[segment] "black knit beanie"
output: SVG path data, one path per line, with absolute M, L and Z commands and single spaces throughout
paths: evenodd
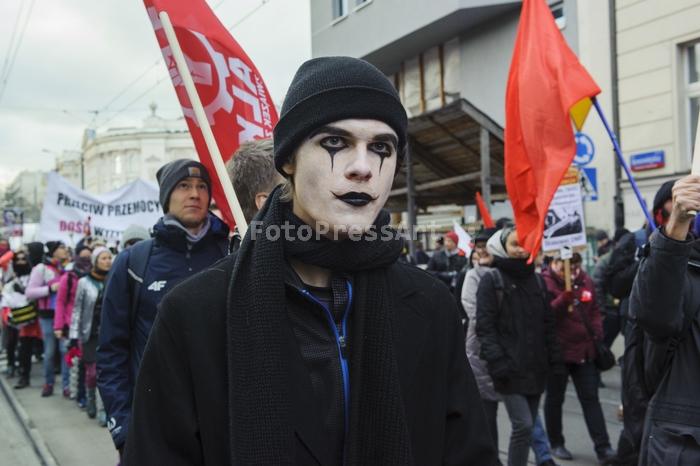
M 168 213 L 168 207 L 170 195 L 177 184 L 182 180 L 189 177 L 201 178 L 206 184 L 208 188 L 210 199 L 211 197 L 211 180 L 208 172 L 204 165 L 197 161 L 189 159 L 178 159 L 163 166 L 157 171 L 156 176 L 160 188 L 159 195 L 159 200 L 163 209 L 164 213 Z
M 655 196 L 654 199 L 652 211 L 653 215 L 656 215 L 657 211 L 661 209 L 668 200 L 672 199 L 672 189 L 674 185 L 677 180 L 671 180 L 662 184 Z
M 288 176 L 282 169 L 283 165 L 290 160 L 294 152 L 305 138 L 315 129 L 326 124 L 345 119 L 374 119 L 384 122 L 394 130 L 398 137 L 398 168 L 404 156 L 407 138 L 407 115 L 395 88 L 382 72 L 366 61 L 350 57 L 323 57 L 309 60 L 302 64 L 293 79 L 283 103 L 279 120 L 274 129 L 275 166 L 284 177 Z
M 56 250 L 60 247 L 65 247 L 64 243 L 60 241 L 49 241 L 47 242 L 46 243 L 47 255 L 50 259 L 51 258 Z

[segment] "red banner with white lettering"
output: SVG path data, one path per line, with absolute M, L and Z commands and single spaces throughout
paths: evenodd
M 233 216 L 216 173 L 211 157 L 196 119 L 163 29 L 158 16 L 161 11 L 167 12 L 174 27 L 188 67 L 223 159 L 226 163 L 243 142 L 255 139 L 270 138 L 278 117 L 273 103 L 263 79 L 253 63 L 204 0 L 143 0 L 154 29 L 200 160 L 209 170 L 213 185 L 213 197 L 226 222 L 233 228 L 234 223 Z

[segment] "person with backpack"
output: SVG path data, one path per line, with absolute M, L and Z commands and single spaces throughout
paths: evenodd
M 562 422 L 562 412 L 569 375 L 574 383 L 589 434 L 594 444 L 597 457 L 601 464 L 606 464 L 616 455 L 612 449 L 598 395 L 598 371 L 594 363 L 597 353 L 595 341 L 603 340 L 602 320 L 595 294 L 595 287 L 592 280 L 581 267 L 583 257 L 578 253 L 574 253 L 571 264 L 572 289 L 567 290 L 565 284 L 564 261 L 557 257 L 542 274 L 552 299 L 550 303 L 555 319 L 557 333 L 567 371 L 563 374 L 550 374 L 548 381 L 544 409 L 547 432 L 552 445 L 552 454 L 561 459 L 572 460 L 573 456 L 565 446 Z
M 678 180 L 672 188 L 672 206 L 668 222 L 652 235 L 649 245 L 644 248 L 643 256 L 630 298 L 630 310 L 645 338 L 641 379 L 644 390 L 649 397 L 641 446 L 639 465 L 644 466 L 658 465 L 673 466 L 700 464 L 700 353 L 700 242 L 689 232 L 695 216 L 700 210 L 700 176 L 691 175 Z
M 55 376 L 54 372 L 56 351 L 58 350 L 58 342 L 54 333 L 54 317 L 58 290 L 61 277 L 65 270 L 65 265 L 69 258 L 69 254 L 65 244 L 59 241 L 48 241 L 46 245 L 46 255 L 42 261 L 33 267 L 26 290 L 27 299 L 36 301 L 44 348 L 43 355 L 44 383 L 41 396 L 46 397 L 53 395 Z M 69 376 L 69 367 L 65 361 L 60 361 L 61 373 L 63 382 L 67 381 Z
M 96 359 L 98 388 L 108 414 L 108 426 L 116 448 L 121 451 L 125 443 L 132 403 L 132 395 L 137 373 L 157 311 L 157 307 L 165 294 L 183 280 L 206 268 L 227 255 L 229 229 L 219 218 L 209 212 L 211 193 L 211 178 L 204 165 L 195 160 L 179 159 L 162 166 L 156 174 L 160 190 L 160 202 L 165 215 L 153 227 L 153 238 L 139 242 L 121 252 L 115 259 L 105 287 Z
M 550 308 L 545 283 L 535 271 L 535 264 L 527 262 L 530 254 L 519 245 L 517 233 L 513 227 L 505 227 L 494 234 L 487 243 L 488 252 L 493 256 L 492 269 L 481 278 L 477 292 L 476 333 L 481 343 L 480 357 L 485 361 L 496 392 L 502 397 L 511 421 L 512 429 L 508 452 L 508 466 L 526 466 L 534 425 L 536 421 L 540 397 L 545 389 L 547 378 L 550 373 L 562 374 L 566 373 L 554 325 L 554 318 Z
M 71 340 L 71 349 L 79 343 L 81 347 L 82 359 L 85 369 L 86 411 L 89 418 L 95 418 L 97 414 L 96 377 L 96 358 L 97 344 L 99 332 L 105 280 L 112 265 L 112 253 L 108 248 L 99 246 L 91 253 L 91 271 L 78 281 L 73 312 L 71 316 L 69 336 Z M 99 421 L 101 425 L 106 425 L 105 413 L 100 413 Z
M 56 302 L 54 321 L 54 333 L 56 338 L 59 339 L 59 347 L 64 350 L 61 355 L 64 359 L 67 352 L 67 346 L 69 342 L 69 330 L 74 303 L 79 279 L 83 277 L 89 273 L 91 268 L 91 250 L 85 246 L 76 247 L 74 261 L 60 279 Z M 70 376 L 65 376 L 62 381 L 62 391 L 64 398 L 70 398 Z M 79 393 L 78 400 L 82 399 Z
M 480 282 L 484 275 L 491 273 L 493 257 L 488 251 L 487 242 L 497 230 L 493 228 L 487 228 L 478 233 L 475 237 L 475 244 L 471 262 L 472 267 L 467 273 L 461 289 L 461 302 L 467 317 L 466 342 L 466 353 L 475 377 L 487 419 L 487 426 L 497 446 L 498 444 L 498 430 L 497 421 L 498 405 L 502 400 L 502 396 L 495 391 L 493 382 L 489 374 L 486 361 L 481 358 L 481 344 L 476 333 L 477 311 L 477 293 Z M 556 466 L 552 456 L 548 438 L 539 416 L 534 421 L 531 441 L 531 445 L 538 466 Z

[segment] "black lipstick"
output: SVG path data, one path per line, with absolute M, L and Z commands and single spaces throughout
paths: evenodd
M 334 194 L 336 198 L 350 205 L 358 207 L 367 205 L 367 204 L 376 199 L 370 195 L 366 193 L 356 192 L 349 192 L 341 195 Z

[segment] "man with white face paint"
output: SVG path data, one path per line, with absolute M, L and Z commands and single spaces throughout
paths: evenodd
M 407 117 L 394 88 L 381 72 L 365 61 L 347 57 L 328 57 L 309 60 L 300 67 L 289 89 L 274 133 L 276 166 L 287 182 L 273 191 L 249 229 L 238 252 L 174 289 L 163 301 L 141 368 L 134 397 L 134 410 L 126 448 L 126 464 L 395 465 L 493 465 L 497 453 L 487 429 L 479 395 L 462 347 L 463 337 L 455 301 L 442 283 L 419 269 L 397 262 L 404 243 L 389 225 L 389 215 L 383 208 L 406 148 Z

